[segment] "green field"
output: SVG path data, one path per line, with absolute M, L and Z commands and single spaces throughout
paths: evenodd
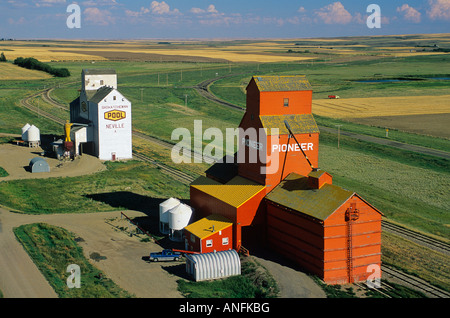
M 140 210 L 146 207 L 154 206 L 154 201 L 159 199 L 173 196 L 186 199 L 189 195 L 189 187 L 175 180 L 163 173 L 152 165 L 140 162 L 128 162 L 126 163 L 107 163 L 108 170 L 94 175 L 72 178 L 56 178 L 40 180 L 35 179 L 6 181 L 0 183 L 0 190 L 1 204 L 17 211 L 34 214 L 69 213 L 78 213 L 101 212 L 128 209 Z
M 37 126 L 46 134 L 62 134 L 61 127 L 21 107 L 20 100 L 31 93 L 47 87 L 56 87 L 51 96 L 60 103 L 67 104 L 79 95 L 82 68 L 112 68 L 117 71 L 119 89 L 133 104 L 133 128 L 140 132 L 172 143 L 171 134 L 175 128 L 183 127 L 193 131 L 194 120 L 202 120 L 204 130 L 213 126 L 225 132 L 225 128 L 237 128 L 244 112 L 218 105 L 202 98 L 193 87 L 204 80 L 225 76 L 210 87 L 211 91 L 221 99 L 245 107 L 245 88 L 253 75 L 306 75 L 313 87 L 315 99 L 325 98 L 330 94 L 337 94 L 343 97 L 449 95 L 450 81 L 431 80 L 435 77 L 450 77 L 449 72 L 442 66 L 450 63 L 450 54 L 436 55 L 386 56 L 369 46 L 355 49 L 359 55 L 343 56 L 330 50 L 325 53 L 316 48 L 324 44 L 319 41 L 297 42 L 298 50 L 309 50 L 306 55 L 318 58 L 313 62 L 265 63 L 215 63 L 98 61 L 93 64 L 85 62 L 51 62 L 52 67 L 67 67 L 73 75 L 69 78 L 26 81 L 0 81 L 0 133 L 20 133 L 20 128 L 28 122 Z M 384 213 L 386 218 L 447 241 L 450 239 L 450 204 L 450 165 L 448 160 L 413 153 L 360 141 L 341 136 L 340 149 L 337 149 L 337 138 L 334 134 L 320 133 L 319 167 L 333 175 L 335 184 L 356 192 Z M 0 204 L 25 213 L 58 213 L 108 211 L 126 208 L 139 210 L 158 199 L 174 196 L 189 200 L 189 187 L 169 177 L 149 164 L 132 161 L 127 163 L 107 163 L 108 170 L 91 176 L 42 180 L 0 181 Z M 170 151 L 135 139 L 134 149 L 168 165 L 187 172 L 193 176 L 200 175 L 208 168 L 207 164 L 177 166 L 170 159 Z M 389 139 L 446 151 L 450 151 L 450 140 L 400 131 L 390 130 Z M 317 124 L 334 128 L 336 124 L 344 124 L 347 131 L 385 138 L 385 127 L 368 126 L 316 115 Z M 408 245 L 391 237 L 386 237 L 385 260 L 391 263 L 395 262 L 395 253 Z M 39 98 L 34 98 L 33 104 L 64 119 L 68 119 L 68 111 L 54 109 Z M 411 254 L 400 261 L 401 266 L 419 275 L 423 274 L 414 263 Z M 361 83 L 357 80 L 409 78 L 414 80 L 396 83 Z M 350 45 L 363 41 L 355 38 L 342 43 Z M 197 292 L 184 285 L 186 295 Z M 446 286 L 449 281 L 436 279 L 437 284 Z M 433 277 L 439 277 L 439 270 L 433 270 Z M 395 39 L 389 38 L 385 45 L 394 43 Z M 414 45 L 428 44 L 418 39 Z
M 36 265 L 56 292 L 59 298 L 130 298 L 134 296 L 119 287 L 110 279 L 94 266 L 84 257 L 82 248 L 79 247 L 76 242 L 76 236 L 62 228 L 51 226 L 47 224 L 28 224 L 14 229 L 15 234 Z M 77 264 L 80 268 L 82 275 L 82 288 L 69 288 L 66 283 L 69 274 L 66 271 L 68 264 Z

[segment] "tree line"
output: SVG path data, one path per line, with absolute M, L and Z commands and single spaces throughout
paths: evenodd
M 38 70 L 46 72 L 54 76 L 59 77 L 68 77 L 71 75 L 69 70 L 66 68 L 55 68 L 45 63 L 41 62 L 34 58 L 29 58 L 17 57 L 13 63 L 21 67 L 33 70 Z

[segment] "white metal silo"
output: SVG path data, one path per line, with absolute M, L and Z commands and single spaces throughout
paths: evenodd
M 159 225 L 160 231 L 163 234 L 169 234 L 170 230 L 169 229 L 169 211 L 180 204 L 179 200 L 175 198 L 171 198 L 167 200 L 160 204 L 159 211 L 159 215 L 160 221 Z
M 169 211 L 169 218 L 170 240 L 180 242 L 183 240 L 183 230 L 190 222 L 193 213 L 193 209 L 189 206 L 182 203 L 177 206 Z
M 40 131 L 36 126 L 32 125 L 26 132 L 27 138 L 28 143 L 30 147 L 38 147 L 40 143 Z
M 21 132 L 22 130 L 22 140 L 24 141 L 28 141 L 27 132 L 26 134 L 27 130 L 32 126 L 28 123 L 24 126 L 23 125 Z

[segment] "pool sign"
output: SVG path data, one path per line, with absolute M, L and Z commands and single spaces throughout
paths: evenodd
M 105 113 L 104 112 L 104 117 L 106 120 L 117 121 L 121 120 L 126 118 L 126 113 L 125 111 L 113 110 Z

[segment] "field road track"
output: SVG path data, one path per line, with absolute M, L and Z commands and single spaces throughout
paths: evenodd
M 188 175 L 183 172 L 173 168 L 167 166 L 152 159 L 147 156 L 138 153 L 134 153 L 133 156 L 135 158 L 142 161 L 151 163 L 159 168 L 164 172 L 170 175 L 174 178 L 186 184 L 188 184 L 192 183 L 195 179 L 194 177 Z
M 450 159 L 450 152 L 443 151 L 420 146 L 408 144 L 381 138 L 347 132 L 341 129 L 339 134 L 352 138 L 400 149 L 418 153 L 442 158 L 446 159 Z M 216 81 L 228 77 L 235 76 L 236 74 L 230 75 L 207 80 L 199 84 L 194 87 L 200 95 L 211 101 L 227 107 L 240 110 L 245 112 L 245 108 L 225 101 L 212 94 L 208 87 Z M 336 134 L 338 134 L 338 130 L 333 128 L 319 126 L 320 131 Z
M 412 289 L 418 290 L 423 293 L 428 297 L 433 298 L 450 298 L 450 293 L 438 288 L 419 278 L 405 273 L 401 271 L 394 268 L 383 265 L 382 264 L 381 269 L 384 277 L 390 279 L 390 280 L 395 279 L 402 282 L 402 284 L 406 285 Z
M 423 154 L 442 158 L 446 159 L 450 159 L 450 152 L 443 151 L 429 148 L 415 145 L 408 144 L 376 137 L 365 135 L 356 134 L 351 132 L 343 131 L 341 128 L 340 134 L 348 137 L 360 140 L 388 146 L 404 150 Z M 338 130 L 333 128 L 326 127 L 320 126 L 319 130 L 335 134 L 338 134 Z
M 405 238 L 418 244 L 444 254 L 450 257 L 450 244 L 444 242 L 433 238 L 429 236 L 420 233 L 395 224 L 384 220 L 382 222 L 382 230 L 388 232 L 392 233 L 398 236 Z

